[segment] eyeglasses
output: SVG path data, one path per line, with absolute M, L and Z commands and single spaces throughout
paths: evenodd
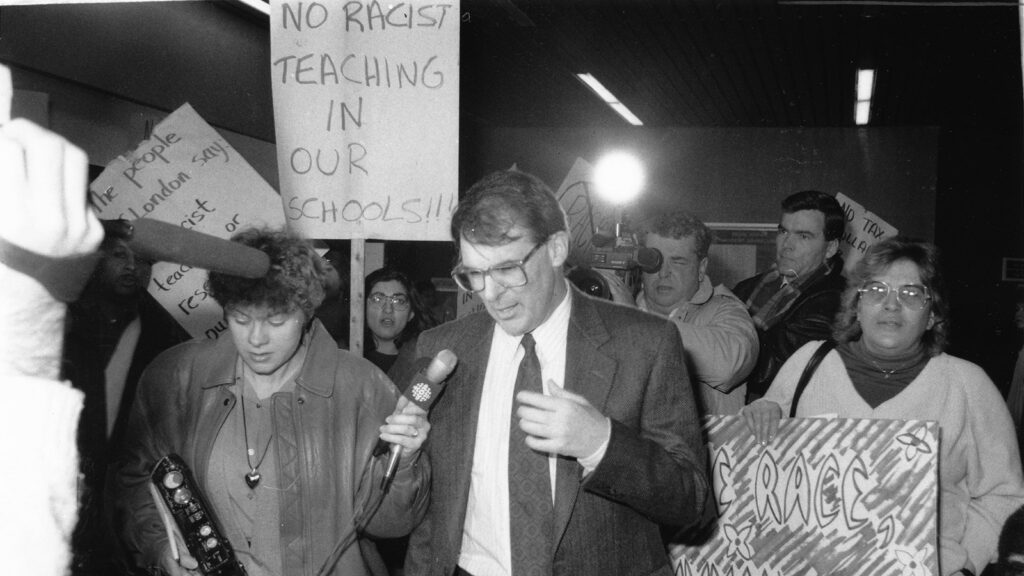
M 409 297 L 405 294 L 395 294 L 390 296 L 379 292 L 374 292 L 368 297 L 368 301 L 373 305 L 380 308 L 384 307 L 386 302 L 390 302 L 396 310 L 405 310 L 409 308 L 410 304 Z
M 890 292 L 895 290 L 897 302 L 911 310 L 918 311 L 923 310 L 927 305 L 931 297 L 927 288 L 920 285 L 908 284 L 897 287 L 893 287 L 882 281 L 868 281 L 858 291 L 865 302 L 872 305 L 880 305 L 886 301 Z
M 479 292 L 485 289 L 485 277 L 490 276 L 493 281 L 505 288 L 514 288 L 526 285 L 529 280 L 523 265 L 546 243 L 540 242 L 533 247 L 521 260 L 497 265 L 484 270 L 459 266 L 452 271 L 451 276 L 459 287 L 468 292 Z

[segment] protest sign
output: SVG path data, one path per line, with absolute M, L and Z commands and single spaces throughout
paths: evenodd
M 186 103 L 156 126 L 149 139 L 141 143 L 132 154 L 114 159 L 90 186 L 89 196 L 101 219 L 132 219 L 151 218 L 226 239 L 249 225 L 282 227 L 284 222 L 278 195 L 233 148 Z M 220 308 L 209 296 L 206 286 L 207 273 L 186 265 L 162 262 L 153 267 L 149 291 L 193 337 L 217 338 L 225 329 Z
M 483 311 L 486 309 L 483 301 L 477 293 L 468 292 L 464 290 L 458 289 L 456 305 L 456 317 L 460 318 L 476 312 Z
M 577 158 L 561 185 L 556 192 L 556 197 L 566 213 L 569 222 L 570 242 L 570 262 L 577 264 L 589 264 L 592 251 L 591 237 L 597 232 L 610 236 L 615 236 L 618 217 L 618 208 L 603 199 L 595 192 L 593 182 L 593 166 L 583 158 Z
M 898 230 L 875 214 L 842 193 L 837 193 L 836 198 L 842 207 L 846 218 L 846 227 L 840 243 L 840 249 L 844 258 L 844 271 L 849 272 L 865 253 L 868 247 L 887 237 L 898 235 Z
M 447 240 L 450 217 L 457 204 L 459 112 L 459 1 L 438 3 L 418 1 L 389 3 L 367 0 L 308 2 L 293 0 L 272 0 L 270 17 L 272 82 L 281 195 L 288 226 L 308 237 L 410 240 Z
M 712 465 L 713 488 L 720 517 L 712 538 L 700 546 L 674 546 L 670 551 L 676 576 L 769 576 L 808 575 L 875 576 L 881 574 L 937 575 L 938 427 L 937 422 L 808 418 L 782 420 L 777 435 L 768 446 L 760 447 L 740 416 L 712 416 L 704 419 Z

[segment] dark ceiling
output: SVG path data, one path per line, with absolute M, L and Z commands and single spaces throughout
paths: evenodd
M 870 126 L 986 126 L 1021 124 L 1021 64 L 1018 7 L 1010 1 L 837 0 L 463 0 L 461 7 L 461 103 L 463 127 L 618 127 L 627 125 L 574 77 L 577 72 L 592 72 L 648 126 L 853 126 L 855 69 L 872 66 L 878 71 Z M 4 7 L 0 12 L 0 60 L 20 68 L 60 78 L 168 112 L 189 101 L 213 124 L 272 142 L 273 137 L 268 16 L 244 9 L 234 0 L 214 2 L 161 2 Z
M 463 119 L 491 125 L 536 126 L 620 125 L 624 123 L 573 77 L 576 72 L 592 72 L 648 126 L 853 126 L 856 68 L 877 68 L 876 90 L 872 107 L 871 126 L 1005 123 L 1007 114 L 1019 115 L 1021 92 L 1020 38 L 1016 2 L 901 2 L 733 0 L 549 1 L 480 0 L 463 2 L 462 51 Z

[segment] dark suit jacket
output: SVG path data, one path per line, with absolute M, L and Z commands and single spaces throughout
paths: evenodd
M 748 380 L 748 396 L 760 397 L 765 393 L 783 364 L 799 348 L 812 340 L 824 340 L 831 337 L 832 325 L 840 306 L 840 299 L 847 283 L 842 275 L 843 259 L 835 258 L 831 273 L 805 288 L 789 308 L 774 325 L 765 330 L 758 327 L 759 347 L 758 361 Z M 740 300 L 746 301 L 763 277 L 763 273 L 742 281 L 732 290 Z
M 691 526 L 700 520 L 709 492 L 705 459 L 694 395 L 684 366 L 682 345 L 677 329 L 665 319 L 584 295 L 573 288 L 567 347 L 565 388 L 583 396 L 613 422 L 608 449 L 600 465 L 587 477 L 582 479 L 582 467 L 572 458 L 559 458 L 556 478 L 554 575 L 672 575 L 658 525 Z M 467 505 L 480 399 L 495 322 L 484 311 L 440 326 L 421 335 L 415 353 L 405 347 L 393 372 L 398 383 L 408 383 L 414 357 L 430 357 L 446 347 L 454 351 L 460 360 L 430 416 L 432 427 L 426 446 L 433 463 L 431 503 L 426 520 L 413 532 L 405 567 L 408 575 L 451 576 L 458 560 Z

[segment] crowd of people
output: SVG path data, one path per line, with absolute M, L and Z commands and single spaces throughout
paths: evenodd
M 1015 421 L 997 387 L 980 367 L 946 353 L 950 318 L 938 250 L 930 243 L 899 237 L 878 241 L 844 278 L 839 244 L 845 218 L 834 196 L 816 191 L 798 192 L 782 200 L 774 266 L 730 288 L 714 284 L 707 271 L 713 235 L 696 216 L 682 211 L 657 215 L 643 223 L 642 244 L 662 254 L 660 270 L 644 274 L 636 294 L 611 273 L 614 302 L 586 296 L 566 279 L 571 244 L 566 214 L 544 182 L 517 169 L 490 173 L 462 194 L 450 227 L 459 258 L 450 275 L 461 290 L 478 295 L 485 310 L 457 318 L 422 299 L 416 284 L 402 272 L 385 266 L 365 281 L 365 358 L 345 350 L 342 262 L 319 256 L 309 242 L 281 230 L 247 229 L 231 240 L 267 254 L 270 270 L 258 279 L 210 271 L 208 291 L 223 309 L 227 334 L 216 340 L 188 340 L 144 301 L 148 269 L 110 229 L 101 244 L 102 227 L 85 204 L 84 155 L 64 140 L 22 120 L 0 125 L 0 213 L 17 212 L 23 221 L 0 220 L 0 286 L 19 295 L 3 308 L 0 372 L 11 385 L 1 411 L 3 453 L 27 459 L 16 475 L 0 466 L 6 517 L 32 519 L 24 534 L 4 523 L 0 546 L 14 561 L 15 574 L 201 574 L 199 562 L 164 520 L 150 484 L 154 466 L 173 453 L 186 462 L 236 556 L 248 575 L 510 575 L 673 574 L 664 538 L 713 522 L 716 513 L 701 432 L 701 415 L 739 415 L 759 443 L 772 444 L 784 417 L 932 420 L 939 423 L 938 563 L 943 576 L 1020 568 L 1024 485 Z M 429 359 L 446 350 L 459 358 L 431 412 L 401 393 Z M 45 562 L 15 557 L 28 544 L 47 547 Z M 47 274 L 54 265 L 87 273 Z M 66 177 L 52 178 L 55 162 Z

